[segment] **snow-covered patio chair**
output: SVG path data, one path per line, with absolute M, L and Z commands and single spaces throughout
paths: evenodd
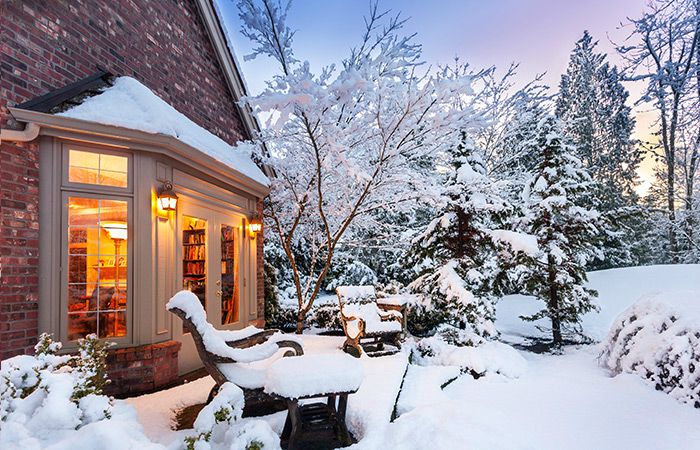
M 340 318 L 346 337 L 343 347 L 344 351 L 354 356 L 359 357 L 363 351 L 370 356 L 381 356 L 396 353 L 400 348 L 400 341 L 403 330 L 402 323 L 402 314 L 397 311 L 385 311 L 378 307 L 374 286 L 338 286 L 336 290 L 340 308 Z
M 264 388 L 268 367 L 282 357 L 304 355 L 300 339 L 286 335 L 274 329 L 262 330 L 252 326 L 239 330 L 218 330 L 207 321 L 206 313 L 196 295 L 189 291 L 180 291 L 172 297 L 166 306 L 168 310 L 180 318 L 192 337 L 199 355 L 206 370 L 216 383 L 209 395 L 207 403 L 211 401 L 221 385 L 228 381 L 238 385 L 245 393 L 246 410 L 256 409 L 260 404 L 277 401 L 277 399 L 265 393 Z

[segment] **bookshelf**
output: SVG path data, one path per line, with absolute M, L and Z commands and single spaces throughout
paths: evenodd
M 199 299 L 202 304 L 206 309 L 206 229 L 201 228 L 183 230 L 183 238 L 182 242 L 183 252 L 182 268 L 183 272 L 183 287 L 193 292 Z

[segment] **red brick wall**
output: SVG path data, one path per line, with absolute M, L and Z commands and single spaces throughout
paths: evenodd
M 111 381 L 106 389 L 106 393 L 125 395 L 148 392 L 172 384 L 178 377 L 178 353 L 182 343 L 175 341 L 168 341 L 160 343 L 135 347 L 115 349 L 110 351 L 107 358 L 108 368 L 108 375 Z
M 0 146 L 0 348 L 0 360 L 19 353 L 30 352 L 36 343 L 38 322 L 38 165 L 36 145 L 30 144 L 17 145 L 3 142 Z
M 231 143 L 246 137 L 244 129 L 194 2 L 190 0 L 0 0 L 0 127 L 16 128 L 7 108 L 95 73 L 98 66 L 115 74 L 135 77 L 192 120 Z M 38 251 L 38 166 L 36 145 L 18 145 L 2 142 L 0 172 L 0 263 L 2 270 L 0 285 L 0 359 L 30 351 L 37 337 Z
M 231 143 L 244 137 L 243 127 L 194 2 L 186 0 L 153 1 L 147 0 L 2 0 L 0 27 L 2 53 L 0 90 L 10 106 L 83 78 L 97 71 L 98 66 L 118 75 L 132 76 L 146 85 L 166 101 L 195 122 Z M 6 108 L 1 104 L 0 116 L 7 116 Z

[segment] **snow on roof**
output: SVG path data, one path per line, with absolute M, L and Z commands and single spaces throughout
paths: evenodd
M 136 79 L 129 77 L 118 77 L 112 86 L 103 90 L 101 94 L 88 98 L 79 105 L 57 115 L 132 129 L 150 133 L 171 136 L 211 157 L 242 174 L 261 184 L 268 186 L 270 181 L 250 158 L 255 145 L 249 142 L 240 142 L 233 147 L 207 130 L 198 125 L 163 100 Z

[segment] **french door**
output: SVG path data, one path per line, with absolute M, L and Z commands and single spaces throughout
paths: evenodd
M 207 313 L 207 320 L 217 328 L 226 329 L 238 329 L 245 326 L 247 316 L 245 296 L 245 270 L 250 261 L 246 258 L 247 248 L 244 231 L 245 219 L 243 215 L 214 208 L 185 198 L 180 204 L 178 217 L 179 279 L 180 288 L 192 291 L 197 297 Z M 192 339 L 181 323 L 175 323 L 174 328 L 174 337 L 182 342 L 182 348 L 179 355 L 179 372 L 183 374 L 200 367 L 201 363 Z

